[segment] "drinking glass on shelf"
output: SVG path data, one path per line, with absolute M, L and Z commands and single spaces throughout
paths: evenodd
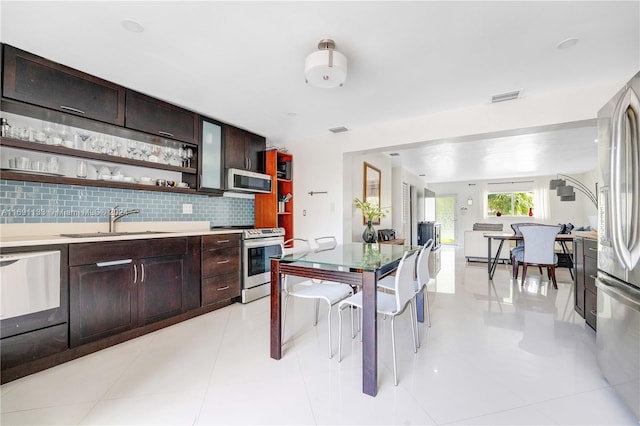
M 58 173 L 60 168 L 60 165 L 59 158 L 54 156 L 46 157 L 47 161 L 47 168 L 49 172 L 54 173 Z
M 83 160 L 77 160 L 76 165 L 76 176 L 80 178 L 86 178 L 87 176 L 87 162 Z
M 76 135 L 79 140 L 77 145 L 73 145 L 78 149 L 86 150 L 88 149 L 87 145 L 87 141 L 92 137 L 90 132 L 84 129 L 77 129 L 76 131 Z
M 190 168 L 191 166 L 191 160 L 193 157 L 193 151 L 191 148 L 187 148 L 186 151 L 187 163 L 187 167 Z

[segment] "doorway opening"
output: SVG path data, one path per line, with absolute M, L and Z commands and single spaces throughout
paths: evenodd
M 455 238 L 456 206 L 456 195 L 436 195 L 436 222 L 441 223 L 441 243 L 446 244 L 455 244 L 456 242 Z

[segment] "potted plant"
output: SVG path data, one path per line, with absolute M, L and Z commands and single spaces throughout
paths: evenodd
M 382 218 L 386 217 L 386 211 L 378 206 L 377 204 L 372 203 L 355 198 L 354 202 L 356 207 L 357 208 L 362 211 L 363 216 L 367 219 L 367 225 L 362 235 L 363 239 L 366 243 L 375 243 L 377 240 L 377 234 L 375 230 L 372 225 L 372 221 L 377 218 Z

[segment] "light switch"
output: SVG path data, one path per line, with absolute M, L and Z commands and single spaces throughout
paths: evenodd
M 183 214 L 191 214 L 193 213 L 193 209 L 192 204 L 188 203 L 190 204 L 183 204 L 182 206 L 182 210 Z

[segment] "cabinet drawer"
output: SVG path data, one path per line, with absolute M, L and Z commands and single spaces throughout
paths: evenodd
M 239 273 L 240 269 L 240 247 L 230 247 L 226 248 L 203 251 L 202 256 L 202 277 L 210 277 L 216 275 L 231 273 L 232 272 Z
M 235 272 L 214 277 L 203 279 L 202 286 L 202 306 L 240 296 L 240 281 L 239 272 Z
M 156 135 L 192 143 L 197 143 L 197 115 L 192 112 L 148 96 L 127 89 L 126 96 L 125 127 L 146 132 Z
M 3 96 L 9 98 L 84 117 L 118 125 L 124 125 L 125 88 L 112 83 L 12 47 L 5 45 L 4 49 Z
M 596 293 L 595 280 L 597 273 L 597 261 L 591 258 L 585 257 L 584 272 L 584 276 L 585 288 L 590 291 Z
M 202 248 L 203 252 L 208 250 L 224 248 L 229 247 L 240 247 L 240 238 L 241 234 L 237 234 L 228 234 L 208 235 L 202 237 Z
M 587 324 L 596 331 L 597 313 L 597 294 L 589 290 L 585 290 L 585 319 Z
M 68 323 L 58 325 L 25 333 L 0 340 L 1 355 L 0 359 L 3 370 L 17 366 L 36 359 L 62 352 L 68 349 Z
M 585 258 L 595 259 L 597 262 L 597 241 L 595 240 L 588 239 L 584 239 L 584 254 Z M 585 262 L 588 263 L 588 259 L 585 259 Z
M 69 266 L 93 264 L 99 262 L 104 262 L 130 258 L 138 258 L 177 255 L 181 255 L 186 254 L 187 245 L 186 238 L 177 237 L 179 238 L 166 238 L 143 240 L 130 240 L 103 242 L 70 244 L 69 251 Z

